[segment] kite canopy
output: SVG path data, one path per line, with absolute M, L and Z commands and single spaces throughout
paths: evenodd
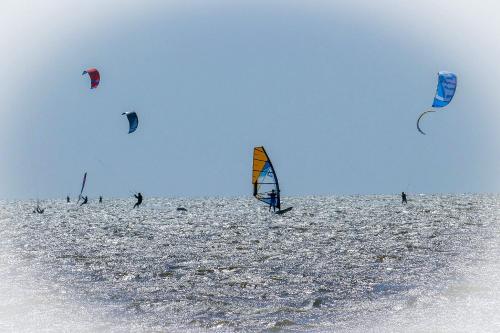
M 137 112 L 124 112 L 126 113 L 122 113 L 122 115 L 126 115 L 128 119 L 129 123 L 129 134 L 133 132 L 137 129 L 138 125 L 138 117 L 136 113 Z
M 275 207 L 281 210 L 280 199 L 280 193 L 278 180 L 272 164 L 264 148 L 265 147 L 255 147 L 253 155 L 253 170 L 252 174 L 253 194 L 255 198 L 269 205 L 271 204 L 271 199 L 270 194 L 273 189 L 275 191 L 276 195 Z
M 88 69 L 81 74 L 83 75 L 88 74 L 91 80 L 91 89 L 97 88 L 97 87 L 99 84 L 100 80 L 100 76 L 99 71 L 95 68 L 90 68 Z
M 436 107 L 437 108 L 447 106 L 451 101 L 455 93 L 456 88 L 457 84 L 457 78 L 456 74 L 449 72 L 443 71 L 438 72 L 438 81 L 437 88 L 432 107 Z
M 438 81 L 436 93 L 434 99 L 432 106 L 434 108 L 441 108 L 447 106 L 452 100 L 456 90 L 457 82 L 457 78 L 456 74 L 450 72 L 444 71 L 440 71 L 438 74 Z M 429 110 L 423 112 L 419 117 L 417 121 L 417 128 L 420 133 L 426 135 L 421 129 L 419 123 L 423 116 L 428 113 L 435 112 L 437 110 Z

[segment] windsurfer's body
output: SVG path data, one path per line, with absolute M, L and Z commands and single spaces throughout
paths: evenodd
M 401 195 L 402 200 L 402 204 L 406 204 L 407 202 L 407 198 L 405 192 L 402 192 Z
M 138 200 L 137 201 L 134 206 L 133 208 L 138 208 L 141 204 L 143 200 L 143 197 L 141 193 L 139 192 L 136 196 L 134 193 L 134 197 Z
M 269 212 L 271 209 L 272 208 L 275 213 L 276 209 L 276 203 L 277 195 L 274 189 L 269 193 L 270 200 L 269 207 Z
M 70 203 L 70 198 L 68 195 L 66 198 L 66 202 L 69 203 Z
M 103 202 L 103 198 L 101 195 L 99 198 L 99 203 L 102 203 Z
M 89 197 L 85 196 L 83 198 L 83 202 L 79 205 L 81 206 L 88 203 L 88 198 Z

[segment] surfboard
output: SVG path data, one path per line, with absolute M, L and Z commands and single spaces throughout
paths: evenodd
M 276 214 L 281 215 L 292 210 L 294 208 L 292 207 L 288 207 L 285 209 L 276 211 Z

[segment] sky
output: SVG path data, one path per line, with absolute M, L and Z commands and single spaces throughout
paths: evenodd
M 105 1 L 91 0 L 79 3 L 56 1 L 3 1 L 0 5 L 0 69 L 4 75 L 0 87 L 0 111 L 4 129 L 0 134 L 0 198 L 57 198 L 78 194 L 83 173 L 88 172 L 87 194 L 91 196 L 125 197 L 138 190 L 149 196 L 251 196 L 251 163 L 253 147 L 263 145 L 274 162 L 283 196 L 361 194 L 498 192 L 500 159 L 498 133 L 500 100 L 497 87 L 500 21 L 495 17 L 500 6 L 493 1 L 314 1 Z M 431 106 L 439 70 L 454 71 L 458 76 L 458 89 L 449 107 L 424 117 L 422 124 L 426 137 L 416 131 L 417 116 Z M 101 85 L 94 91 L 81 71 L 93 66 L 101 71 Z M 137 111 L 140 126 L 134 134 L 127 134 L 128 124 L 122 112 Z

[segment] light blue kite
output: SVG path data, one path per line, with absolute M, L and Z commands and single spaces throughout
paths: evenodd
M 438 81 L 436 93 L 432 106 L 434 108 L 439 108 L 447 106 L 452 100 L 456 90 L 457 82 L 457 78 L 456 74 L 450 72 L 444 71 L 440 71 L 438 74 Z M 429 110 L 422 113 L 419 117 L 417 121 L 417 128 L 419 132 L 425 135 L 425 133 L 420 129 L 419 124 L 421 118 L 426 114 L 431 112 L 435 112 L 437 110 Z

